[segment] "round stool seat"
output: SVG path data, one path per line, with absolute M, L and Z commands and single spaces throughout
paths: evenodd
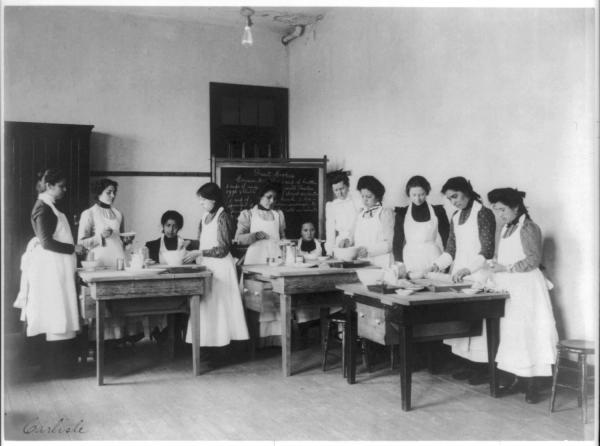
M 557 348 L 562 349 L 566 349 L 570 351 L 575 353 L 579 353 L 594 354 L 595 349 L 594 348 L 594 343 L 589 341 L 583 340 L 562 340 L 557 344 Z

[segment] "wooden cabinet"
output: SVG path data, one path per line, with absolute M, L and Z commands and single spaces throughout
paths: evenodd
M 6 245 L 4 249 L 5 260 L 4 283 L 4 293 L 5 331 L 10 332 L 19 331 L 18 312 L 11 306 L 19 290 L 20 272 L 20 260 L 27 243 L 34 235 L 30 220 L 32 207 L 37 197 L 36 184 L 38 172 L 49 167 L 61 168 L 67 174 L 68 180 L 66 197 L 56 206 L 67 216 L 75 237 L 77 220 L 81 212 L 89 206 L 89 161 L 90 137 L 93 126 L 5 121 L 4 126 L 4 159 L 5 215 L 4 220 Z

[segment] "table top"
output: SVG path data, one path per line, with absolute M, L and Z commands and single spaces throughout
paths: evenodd
M 105 270 L 91 271 L 78 270 L 77 273 L 82 280 L 87 283 L 111 282 L 118 281 L 165 280 L 171 280 L 195 278 L 202 278 L 209 277 L 213 274 L 206 270 L 197 272 L 175 273 L 169 273 L 165 271 L 151 271 L 143 269 L 138 271 L 117 271 L 113 269 L 103 269 Z
M 353 283 L 349 284 L 342 284 L 335 286 L 348 295 L 359 295 L 374 298 L 380 300 L 382 304 L 393 306 L 394 305 L 410 306 L 427 305 L 442 303 L 457 302 L 476 302 L 502 299 L 506 299 L 510 297 L 507 292 L 483 292 L 472 295 L 468 295 L 464 293 L 448 291 L 442 292 L 419 291 L 407 296 L 402 296 L 395 294 L 384 294 L 368 290 L 362 283 Z
M 355 273 L 355 269 L 336 268 L 330 267 L 324 268 L 320 268 L 317 266 L 312 266 L 308 267 L 304 266 L 270 266 L 262 264 L 258 264 L 254 265 L 243 265 L 243 271 L 247 273 L 253 273 L 262 275 L 263 277 L 272 278 L 293 277 L 324 276 L 338 274 L 346 274 L 350 275 Z M 302 265 L 310 265 L 308 264 L 299 264 Z

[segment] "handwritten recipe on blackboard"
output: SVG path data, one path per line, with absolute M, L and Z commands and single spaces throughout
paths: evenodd
M 300 229 L 303 222 L 312 221 L 318 228 L 319 208 L 319 169 L 312 167 L 237 167 L 222 167 L 220 182 L 226 197 L 229 208 L 236 220 L 242 210 L 251 208 L 255 201 L 257 191 L 264 184 L 270 181 L 281 184 L 282 190 L 282 195 L 278 200 L 278 207 L 284 212 L 287 227 L 286 236 L 290 238 L 300 237 Z

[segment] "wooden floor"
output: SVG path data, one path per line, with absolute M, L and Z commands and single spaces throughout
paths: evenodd
M 331 354 L 331 368 L 326 373 L 320 370 L 320 353 L 317 345 L 293 353 L 293 376 L 284 379 L 281 372 L 279 349 L 272 348 L 261 351 L 256 361 L 243 361 L 216 369 L 196 378 L 191 375 L 191 359 L 185 356 L 172 361 L 167 359 L 164 350 L 153 344 L 141 342 L 135 350 L 120 350 L 107 359 L 106 387 L 96 386 L 94 363 L 82 367 L 72 378 L 36 379 L 34 367 L 11 370 L 9 363 L 5 367 L 5 435 L 8 440 L 384 440 L 399 441 L 424 440 L 594 440 L 594 401 L 589 402 L 591 422 L 583 426 L 574 393 L 564 389 L 557 398 L 557 412 L 550 414 L 548 407 L 548 389 L 544 389 L 544 400 L 536 405 L 527 405 L 522 394 L 496 399 L 490 398 L 488 385 L 473 386 L 453 379 L 446 373 L 431 375 L 424 369 L 413 374 L 413 410 L 405 413 L 400 409 L 399 376 L 383 365 L 370 374 L 358 369 L 357 384 L 349 386 L 341 377 L 339 360 Z M 55 433 L 37 433 L 36 425 L 46 430 L 54 428 Z M 75 428 L 78 432 L 65 432 L 67 427 Z

